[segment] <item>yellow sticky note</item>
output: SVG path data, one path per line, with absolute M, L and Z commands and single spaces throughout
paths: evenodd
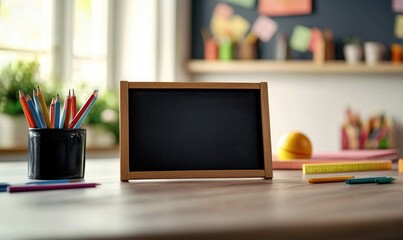
M 215 16 L 213 16 L 210 23 L 211 32 L 215 38 L 220 40 L 221 39 L 230 38 L 232 33 L 231 32 L 231 22 L 228 20 L 227 19 Z
M 231 36 L 234 41 L 238 41 L 242 39 L 250 28 L 250 23 L 245 19 L 239 15 L 234 15 L 231 19 L 231 24 L 232 36 Z
M 399 158 L 398 165 L 398 172 L 403 172 L 403 158 L 401 158 L 400 160 Z
M 396 15 L 395 26 L 395 36 L 398 38 L 403 38 L 403 15 Z

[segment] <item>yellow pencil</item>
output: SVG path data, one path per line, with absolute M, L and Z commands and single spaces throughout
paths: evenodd
M 345 182 L 346 179 L 354 178 L 354 176 L 339 176 L 335 177 L 319 178 L 312 178 L 308 179 L 308 182 L 311 183 L 315 184 L 318 183 L 323 183 L 340 182 Z
M 39 99 L 40 104 L 42 108 L 43 114 L 46 122 L 47 128 L 51 128 L 51 123 L 50 121 L 48 109 L 45 102 L 43 95 L 38 85 L 37 90 L 37 95 Z

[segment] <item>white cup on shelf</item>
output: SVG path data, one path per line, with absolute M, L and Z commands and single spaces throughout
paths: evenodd
M 344 56 L 346 60 L 347 64 L 357 64 L 361 62 L 363 54 L 362 48 L 360 44 L 356 44 L 354 43 L 345 45 L 343 50 L 344 52 Z
M 375 65 L 381 61 L 386 51 L 386 49 L 384 45 L 380 43 L 376 42 L 365 42 L 364 44 L 365 62 L 369 65 Z

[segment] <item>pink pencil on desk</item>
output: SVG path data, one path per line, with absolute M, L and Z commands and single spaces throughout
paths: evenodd
M 84 188 L 93 188 L 100 184 L 97 183 L 66 183 L 62 184 L 52 184 L 32 185 L 28 185 L 12 186 L 8 187 L 8 192 L 12 193 L 19 192 L 34 191 L 55 190 L 71 189 Z

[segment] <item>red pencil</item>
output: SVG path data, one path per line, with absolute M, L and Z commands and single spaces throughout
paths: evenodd
M 69 89 L 69 93 L 68 96 L 66 100 L 67 101 L 66 116 L 65 114 L 64 128 L 68 128 L 69 124 L 71 120 L 71 93 Z
M 74 128 L 74 127 L 81 117 L 85 111 L 89 106 L 91 102 L 95 97 L 98 93 L 98 90 L 94 90 L 94 91 L 89 97 L 86 101 L 85 103 L 80 109 L 72 121 L 68 126 L 68 128 Z
M 24 114 L 26 118 L 28 124 L 30 128 L 36 128 L 36 125 L 32 114 L 29 109 L 28 105 L 26 101 L 25 95 L 23 94 L 21 90 L 19 90 L 19 94 L 20 102 L 22 106 Z
M 51 127 L 49 128 L 54 128 L 55 124 L 54 119 L 55 121 L 55 99 L 53 96 L 52 99 L 49 109 L 50 109 L 50 113 Z
M 74 119 L 75 115 L 76 117 L 77 111 L 76 98 L 75 94 L 74 89 L 72 89 L 71 104 L 71 118 Z

